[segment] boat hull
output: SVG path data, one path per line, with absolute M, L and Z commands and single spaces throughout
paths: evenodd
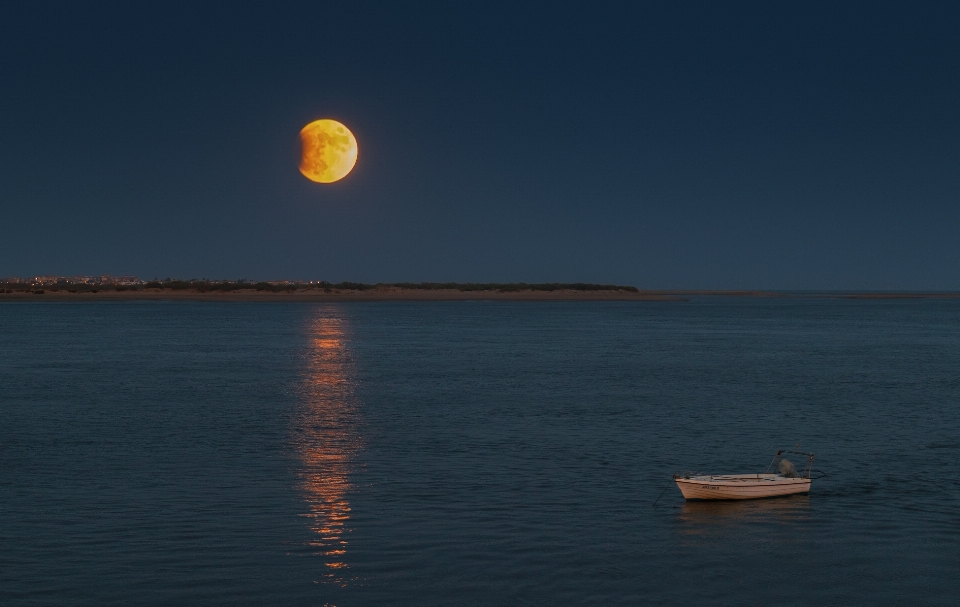
M 690 500 L 737 500 L 766 498 L 808 493 L 811 485 L 811 480 L 807 478 L 788 478 L 775 475 L 761 474 L 757 475 L 727 475 L 684 477 L 673 477 L 685 499 Z

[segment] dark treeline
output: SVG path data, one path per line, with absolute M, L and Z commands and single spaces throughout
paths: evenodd
M 214 281 L 204 280 L 169 280 L 151 281 L 138 285 L 79 284 L 33 285 L 22 283 L 0 283 L 0 292 L 32 292 L 40 294 L 44 292 L 84 292 L 158 290 L 210 292 L 228 292 L 242 290 L 285 292 L 321 290 L 325 292 L 344 291 L 363 291 L 387 288 L 433 291 L 438 290 L 453 290 L 471 292 L 481 292 L 486 291 L 507 292 L 535 291 L 548 292 L 564 290 L 579 291 L 611 291 L 638 292 L 637 287 L 608 284 L 574 283 L 436 283 L 429 282 L 413 283 L 383 283 L 371 284 L 351 282 L 332 283 L 324 281 L 311 283 L 283 282 Z

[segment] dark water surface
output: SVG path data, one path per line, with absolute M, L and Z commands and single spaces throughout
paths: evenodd
M 871 301 L 772 299 L 704 299 L 683 303 L 366 303 L 335 305 L 236 303 L 0 303 L 0 605 L 862 605 L 956 605 L 960 582 L 960 301 Z M 807 497 L 736 503 L 684 503 L 669 475 L 678 469 L 723 473 L 762 471 L 777 448 L 797 445 L 817 454 L 816 467 L 827 472 Z

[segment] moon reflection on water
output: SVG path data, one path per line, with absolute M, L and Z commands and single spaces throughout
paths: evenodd
M 296 447 L 300 461 L 301 491 L 310 511 L 303 515 L 310 519 L 311 538 L 307 543 L 314 555 L 321 556 L 328 571 L 324 575 L 324 581 L 344 585 L 348 582 L 345 572 L 351 507 L 347 497 L 350 487 L 350 461 L 359 447 L 358 416 L 350 370 L 350 358 L 345 339 L 346 324 L 343 318 L 321 314 L 310 325 L 307 371 L 303 388 L 303 400 L 295 434 Z
M 746 529 L 752 529 L 762 538 L 769 540 L 775 537 L 779 541 L 787 541 L 790 533 L 802 531 L 809 522 L 811 511 L 810 497 L 806 495 L 789 496 L 750 500 L 685 501 L 677 513 L 678 530 L 683 538 L 719 539 L 735 536 L 743 539 Z

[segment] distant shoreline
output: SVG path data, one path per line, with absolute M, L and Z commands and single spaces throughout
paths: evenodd
M 274 291 L 243 289 L 224 291 L 188 289 L 154 289 L 150 288 L 123 290 L 103 289 L 71 292 L 65 289 L 40 288 L 10 292 L 0 289 L 0 301 L 147 301 L 288 302 L 422 301 L 604 301 L 681 302 L 696 297 L 881 300 L 908 299 L 960 299 L 960 292 L 797 292 L 698 290 L 650 290 L 594 289 L 590 290 L 560 289 L 548 291 L 530 289 L 505 291 L 493 290 L 426 289 L 387 287 L 379 287 L 372 289 L 301 289 Z
M 202 291 L 191 289 L 174 290 L 168 289 L 147 289 L 118 291 L 104 290 L 71 293 L 65 290 L 40 289 L 0 294 L 0 301 L 133 301 L 137 300 L 275 302 L 402 301 L 661 301 L 681 301 L 685 298 L 665 293 L 616 290 L 591 290 L 587 291 L 569 290 L 540 291 L 532 290 L 506 291 L 486 290 L 468 291 L 452 289 L 425 290 L 421 289 L 379 288 L 366 290 L 334 289 L 327 291 L 320 289 L 309 289 L 271 292 L 252 289 L 241 289 L 229 291 Z

